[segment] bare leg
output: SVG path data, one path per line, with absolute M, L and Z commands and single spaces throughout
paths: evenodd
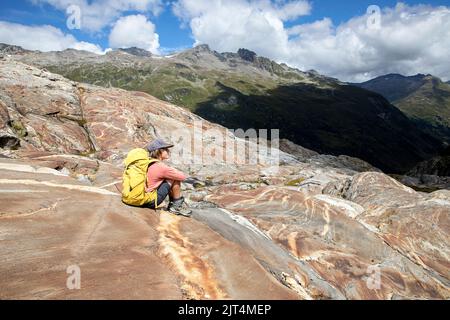
M 179 181 L 173 181 L 172 186 L 169 193 L 169 196 L 171 200 L 174 199 L 179 199 L 181 196 L 181 182 Z
M 182 215 L 188 217 L 190 217 L 193 211 L 182 207 L 187 205 L 184 202 L 184 200 L 181 196 L 181 182 L 179 181 L 173 181 L 171 185 L 172 186 L 169 192 L 169 196 L 171 203 L 170 203 L 168 208 L 169 212 L 171 212 L 177 215 Z

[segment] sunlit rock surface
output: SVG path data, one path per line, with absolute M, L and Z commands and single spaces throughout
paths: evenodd
M 416 203 L 410 202 L 407 209 L 397 209 L 398 213 L 389 205 L 389 185 L 384 185 L 388 190 L 383 201 L 379 191 L 368 178 L 365 195 L 374 199 L 363 201 L 350 201 L 340 197 L 321 194 L 310 194 L 287 187 L 273 186 L 237 192 L 228 186 L 217 188 L 207 199 L 248 219 L 272 239 L 287 250 L 300 261 L 304 262 L 348 299 L 435 298 L 448 298 L 450 293 L 449 289 L 448 242 L 449 194 L 443 193 L 439 194 L 439 201 L 422 199 L 416 194 Z M 373 271 L 379 269 L 380 281 L 379 290 L 375 290 L 369 285 Z M 398 186 L 398 192 L 409 192 L 406 187 Z M 415 195 L 412 191 L 410 200 Z M 380 204 L 376 205 L 378 199 Z
M 163 211 L 125 206 L 121 201 L 120 194 L 86 184 L 48 168 L 30 166 L 16 160 L 0 160 L 0 197 L 2 205 L 0 212 L 1 257 L 0 272 L 0 298 L 51 299 L 59 298 L 116 299 L 252 299 L 298 299 L 297 294 L 276 280 L 250 252 L 235 242 L 228 240 L 194 219 L 180 218 Z M 67 268 L 74 265 L 80 267 L 81 281 L 79 290 L 69 290 L 67 286 Z
M 428 194 L 414 191 L 361 160 L 344 156 L 320 155 L 286 141 L 281 141 L 279 154 L 264 154 L 258 164 L 238 162 L 239 153 L 232 153 L 230 145 L 214 137 L 214 129 L 233 142 L 243 141 L 224 128 L 203 120 L 184 109 L 161 101 L 147 94 L 116 89 L 108 89 L 72 82 L 57 75 L 4 58 L 0 63 L 0 279 L 0 299 L 56 299 L 390 299 L 450 299 L 449 231 L 450 195 L 445 189 Z M 162 137 L 181 147 L 172 154 L 172 164 L 195 178 L 192 184 L 183 184 L 183 191 L 193 211 L 193 218 L 176 217 L 164 211 L 130 207 L 123 204 L 120 198 L 123 160 L 130 149 L 143 146 L 154 137 Z M 81 273 L 80 290 L 70 290 L 67 286 L 71 266 L 79 266 Z M 196 153 L 188 134 L 201 130 L 200 142 L 204 153 Z M 179 130 L 178 138 L 173 142 L 173 133 Z M 226 162 L 230 153 L 234 162 Z

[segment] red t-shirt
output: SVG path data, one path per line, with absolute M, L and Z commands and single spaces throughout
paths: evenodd
M 146 192 L 150 192 L 158 188 L 164 180 L 168 180 L 183 181 L 188 177 L 184 173 L 171 167 L 167 165 L 162 162 L 157 162 L 149 166 L 147 173 L 147 185 Z

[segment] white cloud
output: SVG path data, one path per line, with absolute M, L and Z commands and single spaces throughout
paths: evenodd
M 73 35 L 64 33 L 59 29 L 50 25 L 32 26 L 27 26 L 19 24 L 0 21 L 0 42 L 13 45 L 17 45 L 29 50 L 52 51 L 60 51 L 69 48 L 93 52 L 98 54 L 102 54 L 105 52 L 97 45 L 82 41 L 78 41 Z
M 288 36 L 284 28 L 283 22 L 309 13 L 311 7 L 307 1 L 279 1 L 275 3 L 267 1 L 227 0 L 229 1 L 213 0 L 179 0 L 173 6 L 174 13 L 184 21 L 188 21 L 197 44 L 204 43 L 219 51 L 235 51 L 241 47 L 245 47 L 256 51 L 261 55 L 272 57 L 280 57 L 288 54 Z
M 292 20 L 310 13 L 311 9 L 311 6 L 309 2 L 305 1 L 292 1 L 294 2 L 289 2 L 282 5 L 276 10 L 277 12 L 278 17 L 282 20 Z
M 289 42 L 292 54 L 288 62 L 304 68 L 314 68 L 320 71 L 346 80 L 357 81 L 363 81 L 387 73 L 399 73 L 409 75 L 420 73 L 430 73 L 448 80 L 450 76 L 450 23 L 450 9 L 445 7 L 434 7 L 421 5 L 412 7 L 400 3 L 394 8 L 385 8 L 381 13 L 380 28 L 371 28 L 367 26 L 368 16 L 356 17 L 337 27 L 333 27 L 329 21 L 324 20 L 315 26 L 309 25 L 300 26 L 296 31 L 297 37 Z
M 90 1 L 86 0 L 30 0 L 35 4 L 48 4 L 64 12 L 69 6 L 74 5 L 79 6 L 81 11 L 81 30 L 84 30 L 92 32 L 99 32 L 105 27 L 110 25 L 125 12 L 130 11 L 136 11 L 144 13 L 149 12 L 156 16 L 160 14 L 163 10 L 164 6 L 162 0 L 94 0 Z
M 146 17 L 142 15 L 130 15 L 119 19 L 114 25 L 109 36 L 109 43 L 112 48 L 117 48 L 136 47 L 144 49 L 156 54 L 158 54 L 159 42 L 159 35 L 155 31 L 155 25 L 150 21 L 148 21 Z
M 363 81 L 376 76 L 388 73 L 400 73 L 408 75 L 419 73 L 430 73 L 446 80 L 450 79 L 450 12 L 450 8 L 425 5 L 410 6 L 400 3 L 393 8 L 384 8 L 381 12 L 380 28 L 371 28 L 367 23 L 369 15 L 355 17 L 336 27 L 328 17 L 309 24 L 300 24 L 286 29 L 285 22 L 309 13 L 311 8 L 307 1 L 301 1 L 237 0 L 224 1 L 218 0 L 179 0 L 174 4 L 173 11 L 183 22 L 189 24 L 196 44 L 205 43 L 219 51 L 235 51 L 241 47 L 255 51 L 259 54 L 297 67 L 304 70 L 315 69 L 322 73 L 348 81 Z
M 104 54 L 112 49 L 109 48 L 103 51 L 98 45 L 82 41 L 80 42 L 76 42 L 69 47 L 70 48 L 78 50 L 82 50 L 91 52 L 99 54 Z

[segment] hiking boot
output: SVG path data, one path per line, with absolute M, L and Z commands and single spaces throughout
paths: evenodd
M 168 208 L 168 211 L 176 215 L 180 215 L 184 216 L 189 217 L 192 215 L 192 211 L 191 210 L 187 208 L 187 205 L 184 200 L 184 196 L 180 198 L 175 200 L 170 201 Z

